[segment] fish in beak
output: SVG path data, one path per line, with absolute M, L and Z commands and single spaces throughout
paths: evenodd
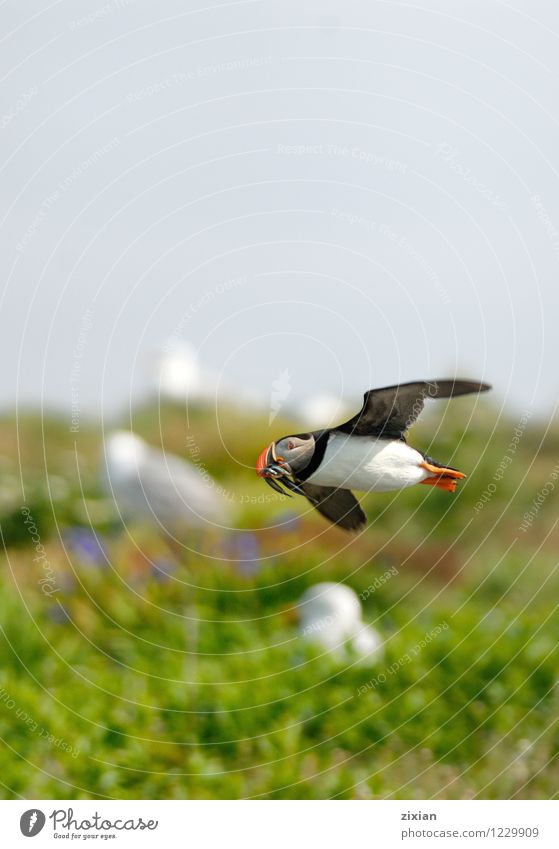
M 275 447 L 275 443 L 271 443 L 259 456 L 256 465 L 257 474 L 273 489 L 280 494 L 290 496 L 290 492 L 286 492 L 280 485 L 280 482 L 286 489 L 298 494 L 305 495 L 292 478 L 292 471 L 289 465 L 283 458 L 276 455 Z

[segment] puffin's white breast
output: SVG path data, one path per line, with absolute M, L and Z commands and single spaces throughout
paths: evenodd
M 374 439 L 368 436 L 351 436 L 334 431 L 330 437 L 321 466 L 308 479 L 308 483 L 368 491 L 389 491 L 399 489 L 417 484 L 429 477 L 429 473 L 419 465 L 424 461 L 423 455 L 404 442 L 397 440 Z

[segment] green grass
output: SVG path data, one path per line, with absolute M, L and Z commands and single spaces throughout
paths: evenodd
M 187 423 L 181 410 L 137 410 L 134 427 L 149 440 L 187 457 L 186 436 L 194 432 L 205 464 L 229 492 L 237 510 L 238 532 L 195 538 L 201 553 L 185 552 L 166 581 L 157 577 L 150 563 L 173 559 L 164 542 L 146 527 L 119 530 L 97 486 L 100 434 L 93 424 L 74 436 L 63 421 L 29 415 L 0 421 L 3 482 L 0 486 L 0 522 L 5 548 L 0 571 L 0 737 L 4 741 L 0 793 L 4 798 L 433 798 L 549 798 L 556 795 L 559 777 L 557 601 L 559 593 L 555 529 L 559 492 L 552 491 L 526 534 L 517 528 L 557 461 L 558 433 L 530 424 L 491 500 L 476 512 L 476 506 L 506 451 L 516 422 L 501 420 L 497 428 L 491 407 L 481 410 L 465 432 L 472 404 L 457 401 L 428 449 L 429 420 L 411 436 L 414 443 L 472 474 L 455 497 L 423 486 L 405 493 L 363 499 L 372 524 L 358 539 L 329 528 L 298 499 L 260 499 L 271 494 L 248 468 L 268 439 L 290 430 L 291 424 L 241 419 L 233 411 L 218 427 L 200 410 Z M 299 638 L 293 609 L 304 589 L 321 580 L 342 581 L 360 592 L 390 568 L 396 573 L 364 601 L 364 616 L 386 639 L 385 657 L 369 668 L 353 658 L 342 664 Z M 51 598 L 43 593 L 44 563 L 37 561 L 20 509 L 25 502 L 35 520 L 52 574 Z M 109 563 L 68 540 L 68 529 L 89 524 L 104 539 Z M 237 560 L 246 540 L 261 553 L 257 571 L 248 570 Z M 301 514 L 299 521 L 274 528 L 275 519 L 289 510 Z

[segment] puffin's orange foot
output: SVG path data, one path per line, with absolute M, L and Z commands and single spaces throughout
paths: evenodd
M 457 487 L 457 483 L 454 479 L 438 477 L 431 477 L 420 482 L 423 484 L 435 486 L 449 492 L 455 492 Z
M 425 461 L 419 465 L 433 475 L 420 483 L 428 485 L 435 486 L 449 492 L 456 492 L 457 481 L 466 478 L 465 474 L 457 470 L 433 465 Z

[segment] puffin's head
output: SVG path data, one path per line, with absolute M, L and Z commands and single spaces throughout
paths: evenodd
M 272 488 L 281 493 L 285 494 L 277 482 L 278 477 L 287 488 L 300 493 L 298 486 L 290 479 L 296 477 L 309 463 L 315 448 L 315 439 L 311 433 L 288 436 L 270 444 L 260 455 L 257 460 L 256 469 L 258 476 L 264 479 Z

